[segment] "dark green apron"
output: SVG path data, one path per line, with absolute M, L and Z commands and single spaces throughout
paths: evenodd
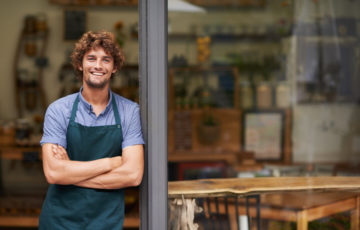
M 72 185 L 60 185 L 52 184 L 49 187 L 42 209 L 39 221 L 39 230 L 62 230 L 66 229 L 73 230 L 118 230 L 122 228 L 124 217 L 124 189 L 109 190 L 85 188 Z M 114 95 L 112 97 L 112 105 L 116 122 L 116 125 L 90 127 L 81 125 L 75 122 L 75 118 L 79 100 L 79 95 L 76 99 L 73 106 L 67 132 L 67 152 L 71 160 L 84 161 L 89 161 L 107 157 L 122 155 L 122 131 L 120 119 Z

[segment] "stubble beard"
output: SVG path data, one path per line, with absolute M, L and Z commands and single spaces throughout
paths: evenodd
M 110 79 L 102 81 L 103 82 L 95 83 L 90 80 L 90 78 L 89 78 L 85 80 L 85 82 L 89 88 L 97 89 L 101 89 L 105 88 L 105 86 L 109 83 Z

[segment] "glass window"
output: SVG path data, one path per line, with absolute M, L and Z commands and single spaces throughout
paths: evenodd
M 193 0 L 181 1 L 169 0 L 168 23 L 168 161 L 169 181 L 212 178 L 261 177 L 358 176 L 360 155 L 359 88 L 359 13 L 360 5 L 358 1 L 294 1 L 290 0 L 214 1 Z M 277 211 L 292 208 L 300 208 L 299 200 L 306 202 L 307 207 L 335 203 L 340 200 L 339 192 L 319 193 L 311 190 L 305 192 L 267 194 L 261 195 L 261 211 L 275 204 L 279 210 L 270 210 L 271 216 L 264 215 L 261 224 L 267 229 L 281 229 L 295 224 L 296 220 L 275 218 Z M 324 229 L 335 222 L 347 227 L 351 217 L 348 209 L 334 214 L 309 220 L 311 225 Z M 205 210 L 202 217 L 196 216 L 199 226 L 207 230 L 208 221 L 218 220 L 208 211 L 210 207 L 216 207 L 218 201 L 196 199 L 197 204 Z M 224 217 L 232 227 L 238 219 Z M 245 200 L 241 198 L 238 204 L 245 204 Z M 354 197 L 353 192 L 344 196 Z M 319 197 L 325 197 L 326 201 L 320 201 Z

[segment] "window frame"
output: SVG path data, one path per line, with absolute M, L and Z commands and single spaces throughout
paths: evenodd
M 139 0 L 139 78 L 140 102 L 143 132 L 146 144 L 145 147 L 145 166 L 143 180 L 140 189 L 140 229 L 145 230 L 156 230 L 167 229 L 167 197 L 168 193 L 167 152 L 167 52 L 167 0 Z

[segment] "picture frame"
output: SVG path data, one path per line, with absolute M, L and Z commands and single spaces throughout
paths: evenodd
M 63 14 L 63 20 L 64 26 L 63 31 L 64 29 L 63 37 L 65 41 L 75 41 L 81 38 L 81 37 L 87 30 L 87 13 L 85 10 L 73 9 L 64 9 Z
M 285 111 L 281 110 L 247 110 L 243 112 L 242 121 L 243 128 L 242 129 L 242 147 L 243 151 L 253 152 L 254 156 L 257 161 L 283 161 L 284 157 L 284 153 L 285 117 Z

